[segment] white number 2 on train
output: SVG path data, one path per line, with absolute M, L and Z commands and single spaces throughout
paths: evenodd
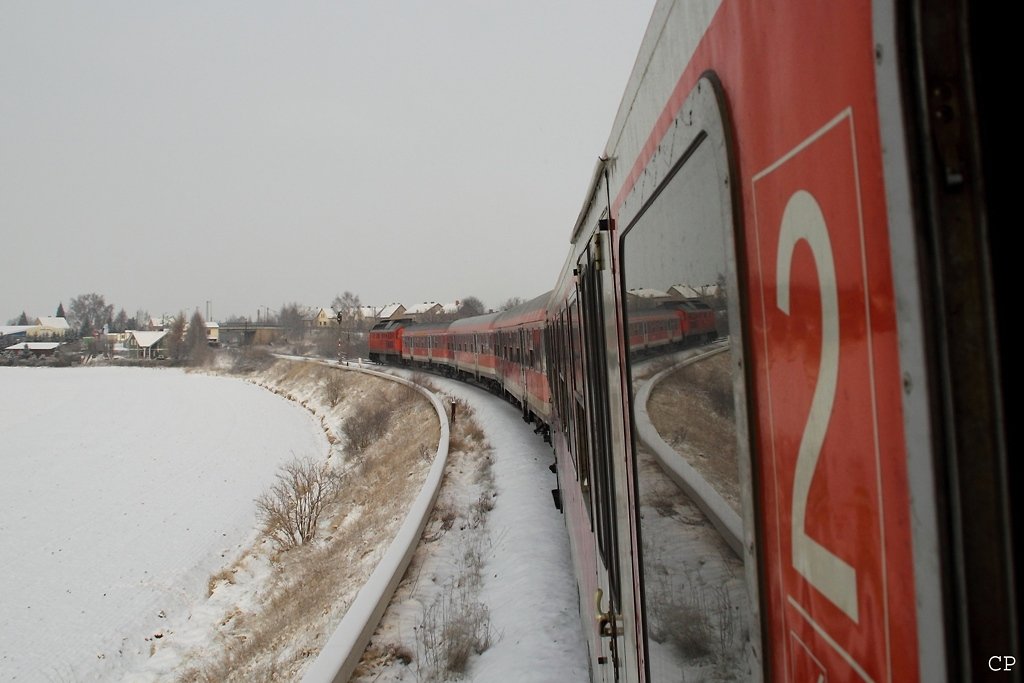
M 812 478 L 818 463 L 833 407 L 837 383 L 840 341 L 838 299 L 835 268 L 831 244 L 823 214 L 818 203 L 810 193 L 800 190 L 793 194 L 786 206 L 782 219 L 776 265 L 777 285 L 777 307 L 789 316 L 790 268 L 793 253 L 799 241 L 805 240 L 811 248 L 816 266 L 821 304 L 822 332 L 819 371 L 808 418 L 800 443 L 794 474 L 791 514 L 792 563 L 798 573 L 855 622 L 858 622 L 858 601 L 855 569 L 812 538 L 805 531 L 806 510 Z

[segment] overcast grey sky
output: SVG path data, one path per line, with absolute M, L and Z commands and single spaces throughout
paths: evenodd
M 511 296 L 531 297 L 553 286 L 597 156 L 602 152 L 653 6 L 653 0 L 545 2 L 183 2 L 0 0 L 0 324 L 20 314 L 49 315 L 76 295 L 97 291 L 117 308 L 161 314 L 212 306 L 215 319 L 291 302 L 324 306 L 345 289 L 358 293 L 364 303 L 448 301 L 475 294 L 491 307 Z

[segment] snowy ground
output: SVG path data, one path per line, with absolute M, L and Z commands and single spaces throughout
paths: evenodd
M 165 626 L 206 595 L 208 578 L 230 557 L 252 541 L 256 522 L 254 500 L 282 463 L 296 454 L 324 455 L 329 447 L 319 424 L 302 407 L 242 381 L 162 369 L 110 368 L 0 368 L 0 585 L 0 679 L 7 681 L 72 680 L 111 680 L 149 656 Z
M 490 447 L 489 453 L 470 448 L 466 453 L 453 452 L 437 507 L 443 512 L 433 519 L 413 563 L 372 641 L 365 662 L 353 680 L 362 683 L 456 679 L 425 670 L 425 628 L 431 628 L 432 616 L 458 609 L 459 600 L 479 601 L 489 615 L 490 647 L 468 661 L 464 678 L 475 681 L 556 681 L 568 683 L 588 680 L 586 649 L 579 616 L 578 595 L 568 550 L 568 540 L 563 518 L 553 505 L 550 492 L 556 481 L 548 467 L 553 461 L 552 448 L 531 430 L 514 407 L 479 388 L 428 375 L 430 384 L 470 405 Z M 482 492 L 492 491 L 493 509 L 477 520 Z M 467 576 L 467 565 L 480 564 L 479 577 Z M 482 459 L 488 460 L 491 484 L 481 472 Z M 455 514 L 445 524 L 445 510 Z M 402 660 L 411 656 L 411 666 Z
M 327 452 L 323 421 L 313 421 L 314 388 L 299 388 L 289 401 L 242 381 L 164 370 L 105 368 L 53 369 L 0 369 L 0 530 L 0 680 L 170 680 L 200 652 L 211 652 L 236 629 L 237 613 L 257 610 L 270 599 L 259 583 L 272 573 L 265 557 L 250 554 L 256 540 L 254 499 L 282 462 L 301 452 Z M 476 681 L 525 680 L 586 681 L 587 665 L 564 523 L 551 501 L 551 450 L 508 404 L 474 387 L 431 377 L 429 381 L 473 407 L 491 450 L 468 449 L 452 458 L 439 503 L 454 513 L 436 516 L 370 650 L 402 649 L 425 661 L 420 625 L 441 607 L 475 555 L 478 570 L 470 595 L 460 588 L 455 592 L 487 610 L 488 648 L 469 658 L 463 677 Z M 359 681 L 427 681 L 426 669 L 386 656 L 367 664 Z M 233 562 L 238 577 L 209 595 L 208 578 Z M 323 626 L 309 626 L 313 644 L 323 637 Z M 239 607 L 223 622 L 224 599 Z M 292 637 L 288 648 L 316 652 Z M 244 453 L 244 462 L 227 454 Z

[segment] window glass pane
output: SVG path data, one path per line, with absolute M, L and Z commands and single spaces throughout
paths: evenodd
M 687 494 L 698 480 L 715 492 L 738 524 L 741 517 L 731 346 L 740 342 L 728 333 L 728 308 L 734 300 L 727 291 L 732 225 L 731 199 L 727 188 L 728 166 L 723 147 L 699 137 L 694 150 L 663 183 L 660 193 L 627 230 L 621 246 L 629 357 L 632 380 L 636 473 L 642 553 L 646 645 L 652 681 L 745 679 L 746 615 L 749 610 L 742 557 L 727 541 L 694 495 Z

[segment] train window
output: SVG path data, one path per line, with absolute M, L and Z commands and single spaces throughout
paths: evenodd
M 725 130 L 713 82 L 704 78 L 680 111 L 688 123 L 671 128 L 648 167 L 656 175 L 654 188 L 641 188 L 620 245 L 622 286 L 628 335 L 626 344 L 631 382 L 632 445 L 642 562 L 643 628 L 650 681 L 678 681 L 696 665 L 713 665 L 715 671 L 744 671 L 752 636 L 745 619 L 751 612 L 743 559 L 742 504 L 750 483 L 741 481 L 747 451 L 742 442 L 745 400 L 742 377 L 737 378 L 743 343 L 728 322 L 739 319 L 736 304 L 733 203 Z
M 612 465 L 607 366 L 603 334 L 605 327 L 601 304 L 601 277 L 597 268 L 592 265 L 588 254 L 585 265 L 581 260 L 578 290 L 583 307 L 584 350 L 587 378 L 585 395 L 588 419 L 586 426 L 589 440 L 592 487 L 592 518 L 596 533 L 600 557 L 608 573 L 609 608 L 618 613 L 621 607 L 620 565 L 617 538 L 615 532 L 616 524 L 614 482 Z

